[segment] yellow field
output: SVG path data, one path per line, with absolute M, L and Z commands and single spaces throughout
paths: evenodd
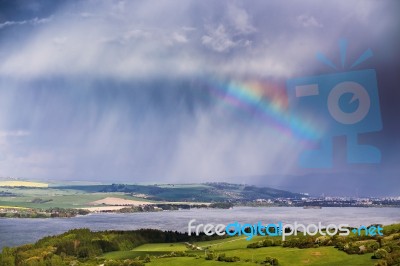
M 22 207 L 8 206 L 0 206 L 0 209 L 28 209 L 30 208 Z
M 0 181 L 0 187 L 2 186 L 13 187 L 17 187 L 21 186 L 26 187 L 43 187 L 47 188 L 49 184 L 36 182 L 22 181 Z

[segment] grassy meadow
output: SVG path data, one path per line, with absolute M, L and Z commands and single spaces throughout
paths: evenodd
M 90 207 L 91 202 L 109 197 L 142 201 L 149 201 L 142 198 L 133 197 L 121 192 L 105 193 L 107 192 L 97 192 L 87 193 L 80 190 L 66 189 L 62 189 L 55 187 L 44 188 L 32 187 L 5 187 L 0 190 L 12 194 L 5 196 L 0 196 L 0 206 L 17 207 L 40 209 L 45 209 L 57 207 L 60 208 L 81 208 Z M 36 200 L 40 198 L 40 202 Z
M 354 255 L 350 255 L 333 247 L 323 247 L 302 249 L 296 248 L 286 248 L 279 246 L 254 249 L 247 248 L 248 244 L 261 240 L 261 237 L 256 237 L 249 242 L 244 238 L 235 237 L 226 239 L 200 242 L 193 244 L 206 250 L 198 250 L 189 251 L 184 243 L 163 243 L 145 244 L 133 249 L 129 251 L 119 251 L 106 253 L 103 257 L 109 260 L 119 260 L 134 259 L 138 257 L 143 258 L 148 254 L 151 258 L 150 262 L 145 264 L 149 266 L 168 265 L 174 266 L 187 265 L 214 265 L 218 266 L 227 265 L 259 265 L 267 256 L 277 258 L 280 266 L 290 266 L 294 265 L 317 266 L 346 265 L 363 266 L 374 265 L 375 261 L 371 260 L 371 254 Z M 206 260 L 204 255 L 208 252 L 212 252 L 217 256 L 222 253 L 230 257 L 237 256 L 241 261 L 228 263 L 215 260 Z M 162 255 L 166 255 L 181 251 L 185 251 L 196 256 L 190 257 L 162 257 Z
M 383 227 L 383 236 L 352 235 L 346 236 L 324 236 L 318 235 L 314 236 L 294 235 L 290 236 L 283 242 L 279 236 L 273 237 L 257 236 L 248 241 L 243 236 L 229 237 L 207 236 L 190 236 L 184 233 L 151 229 L 143 229 L 131 231 L 91 231 L 87 229 L 74 229 L 59 235 L 45 237 L 35 243 L 11 248 L 5 247 L 0 255 L 0 266 L 35 265 L 41 266 L 50 265 L 65 266 L 69 265 L 92 266 L 147 266 L 170 265 L 176 266 L 185 265 L 223 265 L 304 266 L 394 266 L 400 264 L 400 223 Z

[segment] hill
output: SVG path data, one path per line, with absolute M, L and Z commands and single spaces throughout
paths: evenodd
M 102 185 L 62 186 L 53 187 L 59 189 L 64 189 L 78 190 L 90 193 L 119 193 L 117 192 L 127 193 L 133 196 L 155 201 L 172 201 L 195 202 L 218 202 L 220 201 L 241 202 L 253 201 L 257 199 L 295 198 L 300 198 L 305 196 L 300 194 L 266 187 L 259 187 L 248 185 L 244 185 L 225 183 L 206 183 L 202 184 L 167 184 L 143 185 L 121 184 Z
M 145 229 L 133 231 L 114 231 L 92 232 L 87 229 L 75 229 L 60 235 L 45 237 L 35 243 L 13 248 L 4 248 L 0 258 L 0 266 L 27 265 L 97 265 L 114 266 L 121 265 L 125 266 L 190 265 L 224 265 L 225 261 L 232 265 L 278 265 L 282 266 L 297 265 L 306 265 L 321 266 L 325 265 L 380 266 L 400 265 L 400 224 L 383 227 L 384 237 L 360 236 L 323 236 L 317 235 L 313 236 L 293 235 L 283 242 L 279 237 L 266 237 L 258 236 L 249 241 L 242 237 L 210 237 L 203 235 L 197 237 L 177 232 L 165 232 L 157 230 Z

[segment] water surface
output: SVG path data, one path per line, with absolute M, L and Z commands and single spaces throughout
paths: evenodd
M 59 234 L 74 228 L 88 228 L 95 231 L 104 230 L 131 230 L 143 228 L 151 228 L 164 230 L 183 231 L 187 231 L 188 222 L 192 219 L 196 219 L 196 223 L 211 223 L 216 224 L 220 223 L 227 224 L 236 221 L 243 223 L 256 223 L 260 221 L 264 223 L 276 223 L 281 221 L 285 223 L 292 223 L 296 221 L 300 223 L 306 224 L 322 222 L 323 226 L 331 223 L 340 224 L 348 224 L 351 226 L 356 226 L 374 224 L 385 224 L 400 223 L 400 208 L 335 208 L 307 209 L 292 207 L 272 207 L 268 208 L 260 207 L 237 207 L 228 210 L 218 209 L 194 209 L 188 210 L 122 214 L 110 213 L 93 214 L 71 218 L 24 219 L 18 218 L 0 218 L 0 250 L 5 246 L 15 246 L 34 242 L 45 236 Z

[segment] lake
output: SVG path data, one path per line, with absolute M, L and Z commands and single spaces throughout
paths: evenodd
M 304 224 L 316 223 L 321 222 L 324 226 L 331 223 L 340 224 L 348 224 L 351 226 L 355 226 L 375 224 L 385 224 L 400 223 L 400 208 L 336 208 L 306 209 L 294 207 L 237 207 L 228 210 L 222 209 L 198 209 L 141 213 L 130 213 L 126 214 L 106 213 L 93 214 L 71 218 L 24 219 L 18 218 L 0 218 L 0 250 L 5 246 L 15 246 L 34 242 L 45 236 L 59 234 L 74 228 L 89 228 L 94 231 L 107 230 L 133 230 L 143 228 L 151 228 L 165 230 L 181 231 L 182 232 L 187 231 L 188 222 L 192 219 L 197 219 L 195 224 L 202 223 L 211 223 L 215 224 L 222 223 L 226 225 L 232 222 L 237 221 L 243 223 L 256 223 L 260 221 L 264 223 L 276 223 L 281 221 L 284 223 L 292 223 L 295 221 Z

